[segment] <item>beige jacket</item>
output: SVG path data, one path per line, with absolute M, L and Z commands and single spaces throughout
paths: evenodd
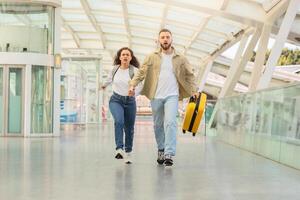
M 144 80 L 144 86 L 141 92 L 141 95 L 144 95 L 151 100 L 155 95 L 158 83 L 159 76 L 161 64 L 161 49 L 158 50 L 146 57 L 146 58 L 143 64 L 137 72 L 129 83 L 132 86 L 137 86 L 140 82 Z M 182 100 L 184 98 L 189 97 L 195 92 L 197 92 L 197 86 L 195 80 L 195 76 L 194 76 L 192 67 L 184 56 L 178 54 L 172 46 L 173 50 L 173 56 L 172 60 L 173 66 L 173 70 L 178 83 L 179 89 L 179 100 Z

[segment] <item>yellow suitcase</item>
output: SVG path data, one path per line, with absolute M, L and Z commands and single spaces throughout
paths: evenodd
M 190 97 L 190 99 L 188 105 L 187 105 L 184 119 L 182 127 L 183 134 L 184 133 L 187 131 L 192 132 L 194 137 L 196 134 L 203 115 L 205 108 L 207 96 L 205 93 L 199 93 L 199 97 L 198 98 Z

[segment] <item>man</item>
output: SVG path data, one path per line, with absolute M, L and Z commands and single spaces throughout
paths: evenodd
M 176 145 L 177 122 L 176 118 L 178 110 L 178 101 L 191 96 L 197 96 L 197 86 L 195 82 L 195 79 L 192 68 L 185 57 L 177 53 L 172 45 L 172 34 L 170 30 L 166 29 L 162 29 L 159 33 L 159 38 L 160 48 L 148 56 L 141 67 L 130 82 L 129 95 L 133 95 L 135 86 L 142 81 L 145 80 L 143 89 L 140 94 L 144 95 L 151 100 L 151 104 L 154 123 L 154 129 L 158 150 L 158 156 L 157 161 L 160 165 L 164 163 L 167 166 L 173 166 L 173 161 L 172 156 L 175 156 Z

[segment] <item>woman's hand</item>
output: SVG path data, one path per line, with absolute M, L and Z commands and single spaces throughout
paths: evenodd
M 128 92 L 128 96 L 134 96 L 135 94 L 135 88 L 132 86 L 130 86 Z

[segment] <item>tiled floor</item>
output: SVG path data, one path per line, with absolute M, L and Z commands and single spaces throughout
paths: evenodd
M 156 149 L 151 121 L 138 121 L 136 129 L 134 144 L 134 164 L 127 165 L 121 161 L 114 159 L 114 140 L 112 123 L 107 122 L 100 126 L 92 125 L 85 130 L 79 131 L 65 131 L 60 138 L 0 138 L 0 200 L 95 200 L 121 200 L 125 199 L 144 200 L 172 199 L 185 200 L 203 200 L 207 199 L 232 200 L 266 200 L 293 200 L 300 199 L 300 171 L 282 165 L 264 158 L 203 136 L 195 136 L 178 134 L 177 156 L 173 167 L 167 169 L 156 164 Z

